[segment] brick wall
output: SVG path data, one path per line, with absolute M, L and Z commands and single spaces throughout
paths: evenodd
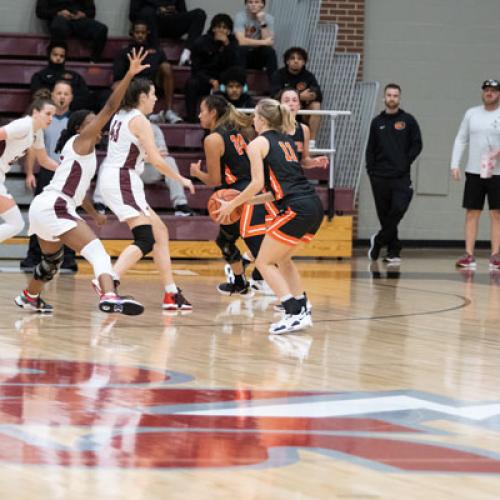
M 337 37 L 337 45 L 336 50 L 339 52 L 353 52 L 361 54 L 361 62 L 358 76 L 361 80 L 363 73 L 364 51 L 365 17 L 365 0 L 321 0 L 320 20 L 323 22 L 332 22 L 338 24 L 339 30 Z

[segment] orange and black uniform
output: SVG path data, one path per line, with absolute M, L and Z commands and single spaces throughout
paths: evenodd
M 233 263 L 240 260 L 241 256 L 235 244 L 236 240 L 241 236 L 254 257 L 258 254 L 266 229 L 265 224 L 266 211 L 263 205 L 244 205 L 240 221 L 231 225 L 221 225 L 219 235 L 216 242 L 228 263 Z M 227 129 L 220 127 L 215 130 L 222 138 L 224 142 L 224 153 L 220 160 L 221 185 L 216 189 L 235 189 L 241 192 L 247 187 L 251 180 L 250 162 L 246 151 L 247 143 L 241 132 L 235 129 Z
M 297 157 L 292 141 L 289 136 L 270 129 L 262 134 L 269 142 L 269 151 L 264 160 L 264 173 L 266 190 L 272 191 L 276 201 L 275 203 L 280 212 L 268 226 L 266 231 L 268 235 L 279 242 L 293 246 L 302 242 L 310 242 L 322 223 L 324 214 L 321 202 L 314 188 L 307 179 Z
M 299 163 L 302 159 L 304 144 L 304 131 L 300 122 L 296 122 L 296 128 L 294 134 L 290 136 L 294 142 L 296 155 Z

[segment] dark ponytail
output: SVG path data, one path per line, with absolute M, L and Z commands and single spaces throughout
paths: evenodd
M 56 153 L 60 153 L 69 139 L 70 138 L 78 133 L 77 131 L 81 126 L 83 122 L 88 115 L 93 112 L 89 110 L 79 110 L 72 113 L 69 118 L 66 128 L 62 131 L 58 140 L 55 150 Z
M 139 98 L 142 93 L 148 95 L 151 89 L 154 84 L 150 80 L 143 78 L 135 78 L 129 85 L 126 92 L 121 104 L 121 109 L 129 110 L 133 109 L 137 107 L 139 103 Z

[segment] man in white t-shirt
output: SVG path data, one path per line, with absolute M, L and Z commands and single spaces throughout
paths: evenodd
M 475 244 L 481 212 L 487 196 L 491 220 L 491 247 L 490 270 L 500 269 L 500 80 L 490 79 L 484 82 L 482 86 L 482 95 L 483 105 L 468 109 L 463 119 L 455 139 L 451 162 L 451 173 L 453 180 L 461 180 L 460 161 L 466 148 L 468 147 L 468 160 L 465 170 L 466 178 L 463 201 L 463 206 L 466 210 L 465 233 L 466 254 L 456 262 L 456 266 L 462 268 L 476 268 L 474 253 Z
M 245 10 L 236 14 L 234 21 L 234 32 L 239 44 L 240 63 L 244 68 L 259 69 L 265 68 L 266 73 L 270 79 L 273 74 L 277 69 L 277 62 L 276 53 L 273 47 L 274 43 L 274 18 L 264 10 L 266 4 L 265 0 L 245 0 Z

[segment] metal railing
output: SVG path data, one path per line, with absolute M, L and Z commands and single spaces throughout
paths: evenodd
M 316 155 L 323 154 L 329 156 L 329 169 L 328 192 L 328 202 L 327 213 L 330 221 L 333 217 L 334 213 L 335 181 L 335 155 L 336 151 L 335 132 L 336 132 L 335 121 L 337 117 L 345 116 L 346 117 L 351 115 L 351 111 L 327 110 L 299 110 L 297 114 L 302 115 L 312 115 L 329 116 L 330 120 L 330 143 L 328 148 L 311 149 L 310 152 Z M 253 113 L 255 108 L 239 108 L 238 110 L 244 113 Z

